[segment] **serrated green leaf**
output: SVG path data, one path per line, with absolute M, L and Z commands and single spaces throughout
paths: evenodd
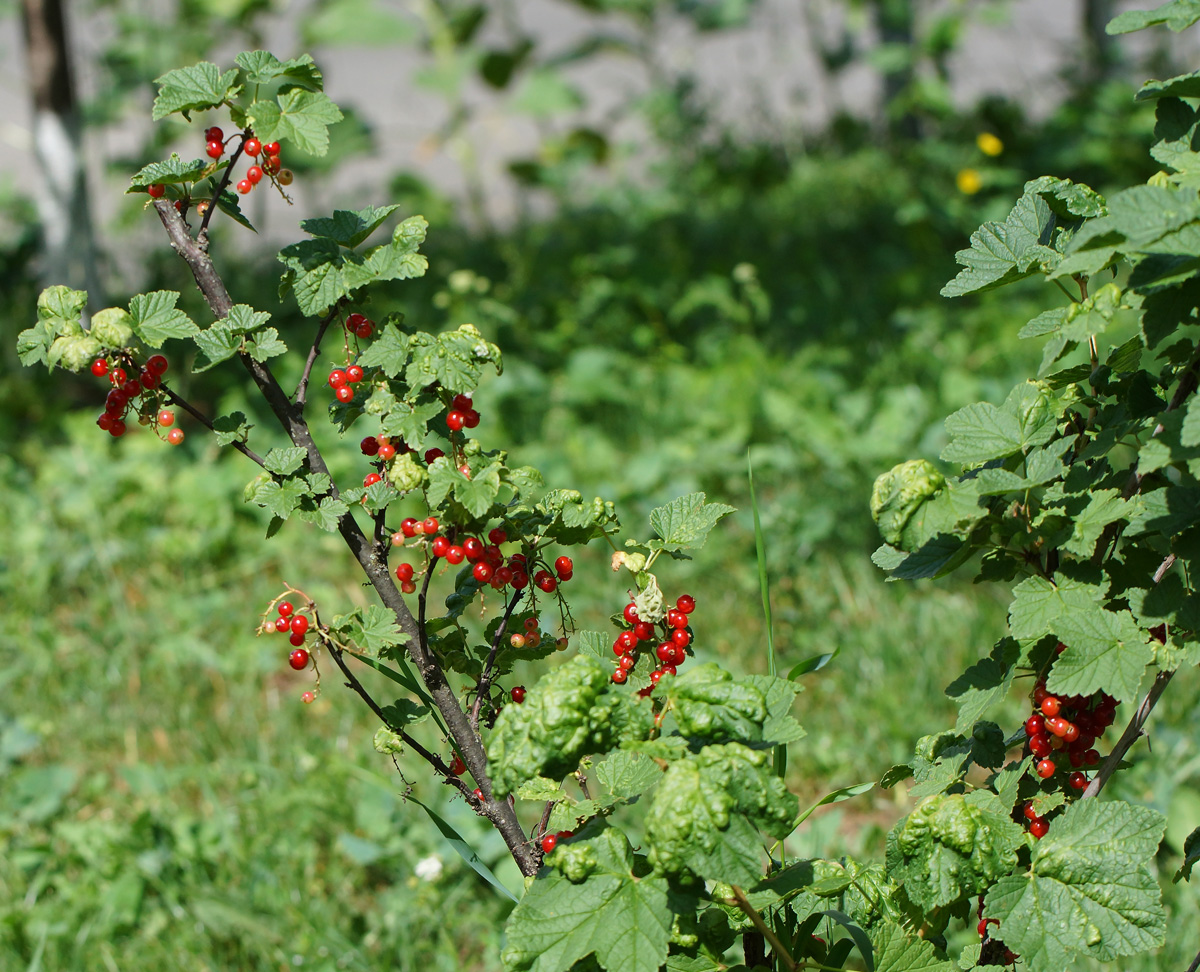
M 247 442 L 248 434 L 253 425 L 248 422 L 246 415 L 238 410 L 228 415 L 216 417 L 213 422 L 216 438 L 219 445 L 231 445 L 234 441 Z
M 656 972 L 667 959 L 672 920 L 666 877 L 641 873 L 627 839 L 618 831 L 608 826 L 585 842 L 571 841 L 576 854 L 587 854 L 590 873 L 576 884 L 559 871 L 542 872 L 513 911 L 506 927 L 506 945 L 501 955 L 504 968 L 513 972 L 559 972 L 592 955 L 606 972 Z M 600 929 L 621 929 L 621 934 L 596 933 Z
M 636 797 L 661 780 L 663 772 L 660 766 L 644 754 L 619 750 L 610 754 L 594 767 L 594 776 L 615 797 Z
M 667 682 L 662 692 L 668 696 L 680 731 L 685 737 L 701 739 L 706 742 L 725 742 L 733 740 L 756 743 L 762 741 L 763 724 L 767 717 L 766 697 L 763 691 L 746 680 L 734 680 L 733 676 L 714 662 L 708 662 L 690 668 Z
M 1184 859 L 1180 867 L 1173 877 L 1173 883 L 1183 880 L 1190 880 L 1192 869 L 1196 862 L 1200 860 L 1200 826 L 1190 833 L 1184 842 L 1183 849 Z
M 1136 698 L 1146 666 L 1153 661 L 1154 653 L 1129 611 L 1115 612 L 1094 608 L 1086 611 L 1073 611 L 1058 618 L 1055 623 L 1055 632 L 1068 649 L 1056 659 L 1047 682 L 1050 691 L 1067 695 L 1087 695 L 1102 689 L 1123 702 Z
M 133 319 L 130 314 L 119 308 L 106 308 L 93 315 L 88 334 L 95 339 L 105 348 L 123 348 L 129 344 L 133 335 Z
M 299 469 L 307 455 L 306 449 L 299 447 L 271 448 L 263 458 L 264 466 L 268 471 L 283 476 L 287 476 Z
M 1068 217 L 1092 218 L 1106 214 L 1106 206 L 1104 197 L 1086 185 L 1051 176 L 1043 176 L 1025 183 L 1023 193 L 1036 193 L 1044 198 L 1059 217 Z
M 205 371 L 234 356 L 242 346 L 242 335 L 228 329 L 219 322 L 194 335 L 194 340 L 201 354 L 193 365 L 193 373 L 199 373 Z
M 1108 525 L 1123 519 L 1129 515 L 1131 504 L 1123 497 L 1118 489 L 1092 491 L 1085 507 L 1076 514 L 1073 519 L 1071 536 L 1061 544 L 1063 549 L 1081 558 L 1087 558 L 1092 555 L 1097 541 Z
M 279 338 L 278 331 L 274 328 L 266 328 L 247 340 L 246 345 L 247 352 L 255 361 L 264 362 L 270 358 L 286 353 L 288 347 Z
M 994 705 L 1008 697 L 1020 653 L 1019 647 L 1012 639 L 1004 638 L 996 644 L 987 658 L 980 659 L 947 686 L 945 694 L 957 703 L 959 710 L 955 731 L 960 733 L 968 730 Z
M 293 59 L 281 61 L 271 53 L 259 50 L 241 53 L 234 59 L 244 73 L 246 82 L 257 85 L 266 84 L 281 78 L 290 86 L 298 86 L 315 92 L 323 89 L 323 77 L 310 55 L 305 54 Z
M 967 795 L 943 794 L 926 798 L 889 834 L 887 848 L 888 873 L 902 885 L 911 900 L 926 910 L 947 905 L 985 890 L 998 878 L 1010 872 L 1017 863 L 1017 849 L 1025 844 L 1024 831 L 1011 819 L 1009 810 L 988 790 L 976 790 Z
M 665 505 L 652 510 L 649 516 L 650 524 L 666 548 L 688 549 L 702 547 L 709 533 L 719 520 L 736 510 L 732 507 L 717 503 L 707 503 L 704 492 L 697 492 L 680 497 Z
M 400 205 L 396 204 L 378 208 L 371 206 L 359 211 L 336 210 L 331 217 L 310 218 L 301 222 L 301 229 L 313 236 L 333 239 L 343 247 L 352 248 L 356 247 L 366 240 Z
M 671 764 L 655 790 L 645 824 L 652 863 L 668 871 L 689 870 L 705 878 L 744 886 L 758 882 L 763 873 L 763 849 L 759 828 L 780 839 L 790 833 L 797 809 L 797 799 L 773 772 L 769 753 L 734 743 L 705 746 L 700 752 Z
M 957 972 L 953 962 L 939 958 L 932 942 L 908 933 L 898 925 L 886 921 L 881 923 L 874 929 L 871 937 L 874 950 L 875 972 Z
M 253 502 L 268 509 L 276 518 L 286 519 L 298 508 L 302 497 L 308 494 L 307 484 L 300 478 L 285 479 L 282 483 L 271 481 L 260 486 L 253 495 Z
M 395 378 L 403 372 L 408 362 L 408 338 L 399 328 L 384 322 L 375 338 L 360 357 L 358 363 L 365 369 L 379 367 L 389 378 Z M 437 402 L 439 409 L 442 403 Z
M 216 197 L 217 206 L 222 212 L 246 228 L 256 233 L 257 231 L 240 209 L 239 197 L 234 193 L 226 189 Z M 216 186 L 212 186 L 213 192 Z
M 152 120 L 157 121 L 179 111 L 189 120 L 191 111 L 213 108 L 234 97 L 241 89 L 236 83 L 238 70 L 232 70 L 222 73 L 216 65 L 209 62 L 201 62 L 189 67 L 173 70 L 156 79 L 155 83 L 159 86 L 159 92 L 152 109 Z
M 1166 923 L 1158 886 L 1150 869 L 1165 829 L 1165 818 L 1153 810 L 1128 804 L 1083 800 L 1072 805 L 1052 823 L 1049 834 L 1035 844 L 1027 872 L 1001 878 L 986 895 L 985 914 L 1001 921 L 997 934 L 1009 948 L 1019 952 L 1031 972 L 1060 972 L 1081 952 L 1101 961 L 1145 951 L 1163 944 Z
M 526 781 L 516 790 L 517 799 L 532 801 L 542 801 L 559 800 L 565 798 L 565 794 L 558 782 L 539 776 Z
M 1014 600 L 1010 608 L 1010 629 L 1014 638 L 1023 641 L 1036 640 L 1047 634 L 1055 633 L 1060 619 L 1077 615 L 1085 615 L 1100 609 L 1100 601 L 1104 593 L 1103 587 L 1059 574 L 1052 581 L 1042 577 L 1030 577 L 1013 588 Z
M 215 164 L 212 160 L 196 159 L 185 162 L 177 153 L 173 153 L 168 160 L 147 164 L 131 178 L 131 187 L 126 193 L 143 192 L 151 184 L 178 184 L 195 182 L 204 176 L 209 168 Z
M 328 496 L 324 496 L 312 510 L 301 511 L 297 514 L 306 521 L 315 523 L 318 527 L 329 532 L 337 532 L 341 517 L 347 513 L 349 508 L 343 500 Z
M 1055 223 L 1055 217 L 1046 201 L 1036 193 L 1026 193 L 1016 204 L 1004 223 L 987 222 L 972 234 L 970 247 L 956 253 L 956 261 L 965 268 L 941 290 L 942 296 L 953 297 L 990 290 L 1034 273 L 1039 262 L 1057 255 L 1048 247 Z
M 799 740 L 807 734 L 791 713 L 796 695 L 803 690 L 801 686 L 787 679 L 768 675 L 752 675 L 744 678 L 744 682 L 762 691 L 767 710 L 767 714 L 762 726 L 762 740 L 763 744 L 780 745 Z
M 247 110 L 247 119 L 261 141 L 289 141 L 303 152 L 318 156 L 325 156 L 329 145 L 328 126 L 343 120 L 342 112 L 328 96 L 320 91 L 305 90 L 298 87 L 280 93 L 275 101 L 257 101 Z
M 55 339 L 66 335 L 83 336 L 81 317 L 87 301 L 87 293 L 60 285 L 42 290 L 37 302 L 37 322 L 34 327 L 22 331 L 18 336 L 17 349 L 21 363 L 27 366 L 47 360 L 48 353 Z
M 143 342 L 151 347 L 160 348 L 167 339 L 192 337 L 200 333 L 198 326 L 182 311 L 174 307 L 180 295 L 172 291 L 157 291 L 138 295 L 130 300 L 130 314 L 134 331 Z
M 61 336 L 55 339 L 46 353 L 47 364 L 51 366 L 58 365 L 69 371 L 77 372 L 88 366 L 97 356 L 101 350 L 101 343 L 88 334 Z

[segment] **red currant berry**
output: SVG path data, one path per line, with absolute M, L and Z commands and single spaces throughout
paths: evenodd
M 451 409 L 459 411 L 465 411 L 471 408 L 473 403 L 472 398 L 465 394 L 459 393 L 454 396 L 451 403 Z
M 681 649 L 685 648 L 691 643 L 691 634 L 685 629 L 675 629 L 671 635 L 671 640 L 675 646 Z
M 298 671 L 303 669 L 307 666 L 309 659 L 309 653 L 305 648 L 299 647 L 292 651 L 289 657 L 289 664 L 293 669 Z
M 1040 708 L 1042 701 L 1050 695 L 1045 686 L 1044 682 L 1039 682 L 1034 689 L 1032 698 L 1033 704 L 1035 708 Z
M 281 170 L 281 161 L 278 155 L 268 156 L 262 161 L 262 168 L 264 172 L 275 177 Z
M 1030 750 L 1033 755 L 1040 757 L 1047 757 L 1050 753 L 1052 749 L 1049 735 L 1043 732 L 1030 737 L 1029 742 Z
M 224 141 L 224 134 L 222 129 L 217 126 L 213 126 L 205 130 L 205 141 Z
M 1024 726 L 1027 736 L 1031 737 L 1045 731 L 1045 720 L 1043 716 L 1039 714 L 1034 714 L 1027 719 Z
M 478 426 L 480 419 L 479 413 L 473 409 L 468 409 L 462 412 L 465 427 L 472 430 Z
M 179 444 L 185 439 L 185 434 L 183 430 L 179 428 L 173 428 L 168 433 L 166 437 L 168 443 L 174 446 Z
M 614 683 L 621 684 L 627 680 L 627 671 L 623 668 L 617 668 L 612 674 L 611 679 Z
M 628 623 L 633 624 L 639 623 L 639 618 L 637 613 L 636 606 L 632 601 L 623 609 L 623 616 Z
M 492 543 L 483 547 L 483 559 L 495 568 L 499 567 L 503 562 L 503 556 L 498 547 Z
M 395 456 L 396 450 L 394 446 L 389 443 L 378 446 L 379 447 L 377 455 L 379 460 L 386 462 L 391 460 Z
M 637 643 L 637 639 L 632 631 L 627 630 L 621 632 L 616 641 L 621 645 L 623 649 L 622 653 L 629 651 L 636 647 Z
M 128 398 L 122 390 L 118 389 L 114 389 L 107 394 L 105 402 L 105 411 L 113 415 L 118 415 L 122 413 L 128 402 Z
M 1043 818 L 1038 818 L 1030 823 L 1029 828 L 1029 833 L 1039 840 L 1047 834 L 1049 829 L 1049 823 Z
M 356 336 L 361 339 L 371 338 L 374 328 L 373 322 L 367 321 L 357 327 L 355 331 Z
M 355 331 L 359 325 L 365 322 L 368 319 L 360 313 L 355 312 L 348 315 L 345 324 L 347 330 L 351 332 Z
M 290 169 L 281 169 L 276 176 L 276 181 L 282 186 L 289 186 L 293 181 L 294 175 Z
M 433 556 L 437 558 L 444 558 L 450 547 L 450 541 L 444 536 L 438 536 L 433 539 L 430 548 Z
M 114 416 L 107 412 L 104 412 L 97 418 L 96 423 L 99 428 L 104 431 L 109 431 L 114 420 Z
M 649 678 L 650 676 L 651 683 L 656 685 L 661 679 L 661 678 L 664 673 L 661 669 L 656 669 L 651 672 Z
M 485 583 L 489 581 L 493 574 L 493 568 L 485 562 L 481 561 L 475 564 L 472 571 L 474 578 L 481 583 Z
M 290 621 L 290 627 L 293 633 L 298 633 L 303 634 L 309 629 L 309 619 L 304 615 L 294 615 Z
M 160 198 L 165 194 L 166 188 L 164 184 L 150 184 L 146 190 L 151 198 Z
M 438 448 L 431 448 L 424 453 L 424 460 L 428 466 L 430 465 L 436 460 L 445 456 L 444 451 Z
M 398 580 L 402 582 L 411 581 L 414 575 L 414 566 L 410 563 L 405 562 L 398 565 L 395 569 L 395 574 Z
M 1051 696 L 1047 696 L 1040 704 L 1040 708 L 1043 714 L 1048 717 L 1055 717 L 1059 715 L 1061 707 L 1060 701 L 1057 697 Z
M 510 695 L 513 702 L 517 704 L 523 703 L 526 695 L 526 690 L 524 686 L 516 686 L 511 691 Z
M 1080 736 L 1080 731 L 1077 725 L 1069 722 L 1065 722 L 1064 730 L 1062 737 L 1066 742 L 1071 743 L 1076 742 Z
M 347 383 L 347 377 L 346 372 L 341 369 L 335 369 L 329 374 L 328 383 L 332 388 L 336 388 Z
M 280 603 L 277 610 L 281 618 L 288 618 L 294 613 L 294 606 L 289 602 L 284 601 Z
M 157 354 L 150 357 L 146 363 L 146 369 L 153 374 L 161 376 L 168 370 L 168 362 L 165 356 Z
M 499 583 L 501 587 L 511 583 L 515 572 L 510 568 L 506 566 L 502 566 L 494 569 L 495 571 L 494 577 Z
M 243 179 L 238 182 L 236 186 L 238 193 L 244 195 L 249 193 L 253 189 L 253 184 L 247 179 Z
M 666 618 L 667 622 L 672 628 L 679 629 L 685 628 L 688 624 L 688 619 L 686 614 L 676 608 L 674 608 L 668 611 Z
M 315 699 L 315 694 L 311 691 L 305 691 L 301 696 L 301 701 L 305 704 L 311 704 Z
M 369 436 L 362 439 L 360 443 L 360 449 L 363 454 L 369 456 L 376 456 L 380 447 L 378 440 L 373 436 Z
M 285 617 L 279 617 L 274 623 L 275 630 L 280 633 L 286 632 L 290 632 L 290 626 L 289 619 Z
M 161 410 L 157 416 L 157 421 L 160 426 L 165 428 L 174 424 L 175 416 L 173 412 L 169 410 Z
M 638 621 L 632 629 L 636 638 L 640 641 L 647 641 L 653 639 L 654 635 L 654 627 L 650 623 Z
M 117 367 L 109 374 L 110 382 L 113 386 L 118 388 L 122 386 L 128 378 L 123 368 Z
M 421 531 L 427 536 L 431 536 L 437 533 L 439 528 L 439 523 L 436 517 L 430 517 L 421 522 Z
M 363 369 L 358 365 L 351 365 L 345 369 L 346 382 L 357 383 L 363 380 L 364 374 Z
M 248 168 L 246 174 L 247 180 L 253 184 L 256 185 L 263 179 L 263 169 L 257 165 L 253 165 Z
M 1024 807 L 1023 813 L 1026 819 L 1031 821 L 1038 818 L 1038 814 L 1032 802 L 1027 802 Z
M 977 932 L 981 938 L 987 938 L 987 929 L 990 924 L 999 924 L 999 920 L 992 918 L 986 918 L 980 920 L 977 926 Z
M 674 657 L 674 646 L 669 642 L 661 642 L 656 649 L 656 655 L 660 662 L 666 662 L 670 660 Z
M 460 756 L 456 754 L 451 761 L 450 768 L 451 773 L 457 776 L 463 775 L 466 771 L 466 767 Z
M 129 400 L 138 397 L 142 391 L 142 387 L 139 380 L 135 378 L 131 378 L 122 385 L 121 389 Z
M 420 529 L 420 523 L 414 518 L 410 517 L 403 520 L 401 524 L 401 533 L 406 537 L 411 538 L 416 536 Z
M 570 557 L 564 556 L 560 556 L 555 560 L 554 565 L 556 573 L 560 575 L 573 573 L 573 563 Z
M 401 591 L 406 594 L 411 594 L 415 593 L 416 589 L 415 581 L 407 581 L 401 583 Z
M 244 144 L 244 150 L 246 154 L 252 157 L 256 157 L 260 154 L 262 146 L 258 139 L 251 137 L 246 140 Z
M 121 418 L 114 418 L 108 431 L 112 437 L 120 437 L 124 435 L 126 431 L 126 424 Z
M 488 538 L 491 544 L 498 546 L 507 541 L 507 534 L 504 529 L 497 527 L 489 531 Z
M 556 834 L 547 834 L 542 838 L 541 845 L 544 854 L 549 854 L 554 850 L 558 842 L 558 838 Z
M 472 795 L 477 802 L 484 803 L 484 796 L 483 792 L 480 788 L 476 788 L 473 792 Z
M 462 546 L 467 560 L 473 563 L 482 559 L 484 555 L 484 546 L 476 537 L 468 537 L 463 542 Z
M 458 431 L 462 429 L 464 425 L 464 421 L 462 413 L 457 411 L 450 411 L 446 417 L 446 423 L 448 428 L 452 431 Z
M 338 385 L 335 390 L 335 396 L 339 402 L 346 403 L 350 402 L 354 397 L 354 389 L 349 385 Z
M 1088 780 L 1084 773 L 1077 771 L 1070 774 L 1068 781 L 1070 787 L 1077 790 L 1082 790 L 1087 786 Z
M 364 488 L 368 488 L 382 480 L 382 476 L 376 472 L 371 472 L 364 479 Z
M 109 368 L 107 360 L 103 358 L 98 358 L 91 364 L 91 373 L 97 377 L 102 377 L 108 373 Z
M 1100 754 L 1096 749 L 1090 748 L 1083 753 L 1083 763 L 1088 766 L 1093 766 L 1098 764 L 1100 760 Z
M 511 582 L 512 586 L 515 590 L 522 590 L 528 585 L 529 581 L 528 575 L 523 570 L 513 569 L 513 577 Z
M 446 561 L 453 565 L 460 564 L 464 558 L 464 551 L 461 546 L 451 545 L 447 550 L 445 556 Z
M 625 654 L 619 659 L 618 664 L 620 668 L 627 671 L 633 668 L 636 664 L 636 660 L 631 654 Z
M 143 371 L 139 377 L 139 381 L 142 387 L 148 390 L 152 390 L 158 387 L 161 383 L 160 377 L 148 371 Z
M 270 142 L 263 145 L 263 150 L 267 156 L 279 156 L 281 149 L 280 143 L 276 142 Z
M 1039 777 L 1045 779 L 1053 776 L 1056 771 L 1056 767 L 1054 761 L 1049 758 L 1042 758 L 1036 765 L 1036 772 Z
M 224 146 L 222 142 L 218 140 L 214 140 L 207 143 L 206 152 L 209 157 L 215 160 L 220 158 L 224 153 Z
M 677 609 L 686 614 L 692 613 L 695 608 L 695 599 L 690 595 L 685 594 L 678 597 L 676 605 Z
M 304 644 L 305 634 L 293 631 L 290 636 L 289 641 L 294 646 L 300 646 Z
M 541 576 L 535 575 L 535 583 L 544 593 L 551 593 L 556 589 L 558 581 L 546 571 L 538 572 Z

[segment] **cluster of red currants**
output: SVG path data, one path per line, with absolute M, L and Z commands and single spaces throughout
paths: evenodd
M 631 602 L 624 607 L 623 618 L 632 626 L 619 633 L 613 644 L 613 651 L 618 657 L 618 666 L 612 676 L 612 681 L 619 684 L 625 682 L 636 664 L 642 642 L 652 642 L 661 637 L 654 652 L 659 666 L 650 672 L 651 683 L 656 685 L 664 674 L 676 675 L 678 665 L 686 660 L 688 647 L 693 639 L 689 624 L 689 616 L 695 609 L 695 599 L 690 595 L 684 594 L 677 599 L 676 606 L 668 611 L 659 624 L 660 632 L 654 624 L 640 620 L 635 604 Z
M 282 186 L 290 185 L 294 177 L 290 170 L 281 168 L 280 147 L 279 142 L 271 142 L 264 145 L 250 133 L 245 139 L 243 146 L 244 153 L 255 160 L 248 168 L 244 178 L 237 183 L 236 187 L 239 194 L 247 194 L 266 176 Z M 220 159 L 225 151 L 225 137 L 222 128 L 214 126 L 205 131 L 206 151 L 209 157 L 215 160 Z
M 294 605 L 287 601 L 283 601 L 278 606 L 278 617 L 272 622 L 266 622 L 278 632 L 289 634 L 289 640 L 293 648 L 289 655 L 289 666 L 299 672 L 309 666 L 310 654 L 305 647 L 306 634 L 311 626 L 307 615 L 295 613 Z M 310 691 L 306 691 L 301 698 L 306 704 L 312 702 L 316 695 Z
M 510 585 L 515 590 L 522 590 L 529 585 L 528 558 L 524 553 L 514 553 L 506 559 L 499 548 L 508 538 L 505 529 L 497 527 L 489 531 L 486 546 L 478 537 L 467 537 L 459 545 L 451 537 L 439 533 L 440 524 L 435 516 L 421 521 L 411 517 L 402 521 L 400 530 L 392 534 L 392 544 L 399 547 L 412 538 L 430 538 L 429 550 L 434 560 L 445 559 L 449 564 L 458 565 L 465 561 L 472 564 L 472 575 L 477 582 L 502 590 Z M 546 593 L 552 593 L 559 584 L 570 580 L 573 575 L 573 562 L 569 557 L 561 556 L 554 561 L 554 575 L 548 569 L 539 569 L 531 576 L 534 586 Z M 403 592 L 412 594 L 416 590 L 414 565 L 405 561 L 394 568 Z
M 125 418 L 130 407 L 141 396 L 145 404 L 139 411 L 139 421 L 143 424 L 151 424 L 150 410 L 157 413 L 153 420 L 159 428 L 171 430 L 166 433 L 166 440 L 173 445 L 179 445 L 185 437 L 182 429 L 174 428 L 175 416 L 171 410 L 158 408 L 158 395 L 154 396 L 152 405 L 147 393 L 156 393 L 162 383 L 162 376 L 168 369 L 168 361 L 163 355 L 157 354 L 150 357 L 136 376 L 130 377 L 121 363 L 110 365 L 108 358 L 97 358 L 92 364 L 90 370 L 97 377 L 108 377 L 113 388 L 106 396 L 104 412 L 97 418 L 96 425 L 114 437 L 121 437 L 128 430 Z M 132 366 L 132 358 L 124 362 Z
M 1068 791 L 1082 791 L 1088 785 L 1088 778 L 1082 768 L 1096 765 L 1100 760 L 1100 755 L 1094 744 L 1115 721 L 1115 713 L 1119 702 L 1103 691 L 1084 696 L 1061 697 L 1050 694 L 1043 678 L 1036 683 L 1032 697 L 1034 711 L 1024 724 L 1030 753 L 1036 758 L 1035 771 L 1040 778 L 1048 779 L 1066 771 L 1065 784 Z M 1023 812 L 1028 824 L 1029 832 L 1039 839 L 1048 832 L 1049 824 L 1045 817 L 1038 815 L 1031 804 L 1026 804 Z M 1058 654 L 1067 649 L 1060 642 Z
M 328 384 L 333 390 L 338 402 L 349 403 L 354 397 L 354 390 L 352 386 L 362 381 L 364 376 L 363 368 L 356 364 L 352 364 L 344 368 L 336 368 L 332 370 L 328 378 Z
M 542 838 L 540 842 L 543 854 L 550 854 L 555 848 L 560 841 L 574 836 L 574 831 L 557 831 L 559 832 L 545 834 Z
M 473 429 L 478 426 L 480 419 L 479 413 L 473 407 L 473 397 L 460 393 L 452 399 L 450 411 L 447 413 L 446 420 L 447 427 L 452 433 L 460 431 L 464 428 Z

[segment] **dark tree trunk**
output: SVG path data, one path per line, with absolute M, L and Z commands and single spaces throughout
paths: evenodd
M 33 133 L 35 153 L 44 184 L 36 195 L 42 230 L 41 276 L 47 284 L 61 283 L 88 291 L 92 306 L 103 305 L 96 269 L 93 238 L 82 147 L 82 130 L 71 72 L 64 11 L 61 0 L 22 0 L 21 8 L 29 79 L 33 105 Z

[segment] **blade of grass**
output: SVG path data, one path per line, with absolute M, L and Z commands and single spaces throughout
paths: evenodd
M 407 800 L 422 807 L 445 839 L 449 842 L 456 852 L 482 877 L 508 898 L 516 902 L 517 898 L 496 876 L 454 827 L 428 806 L 410 795 Z
M 768 673 L 772 676 L 777 676 L 777 666 L 774 645 L 769 583 L 764 540 L 754 486 L 752 462 L 748 453 L 748 475 L 750 496 L 754 527 L 756 555 L 760 588 L 763 604 L 766 632 Z M 786 744 L 777 744 L 773 752 L 775 774 L 782 779 L 785 775 L 787 766 L 787 753 Z

